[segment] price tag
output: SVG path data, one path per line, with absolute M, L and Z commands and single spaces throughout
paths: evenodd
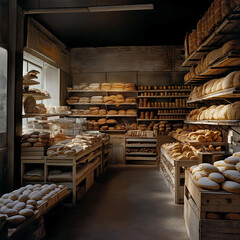
M 150 137 L 149 138 L 153 137 L 153 131 L 146 131 L 146 137 Z

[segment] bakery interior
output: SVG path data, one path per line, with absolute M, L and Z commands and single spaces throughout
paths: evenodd
M 203 1 L 151 0 L 68 0 L 0 0 L 0 7 L 0 124 L 0 240 L 13 239 L 35 240 L 40 239 L 84 239 L 88 240 L 113 239 L 119 240 L 132 238 L 137 240 L 158 239 L 184 239 L 197 240 L 226 239 L 231 240 L 240 239 L 240 61 L 240 0 L 207 0 Z

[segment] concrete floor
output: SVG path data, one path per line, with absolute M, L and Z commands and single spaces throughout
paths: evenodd
M 49 230 L 48 228 L 46 239 L 51 240 L 76 240 L 152 240 L 169 240 L 173 239 L 182 240 L 188 239 L 185 228 L 183 216 L 183 205 L 175 205 L 171 195 L 163 180 L 161 175 L 156 166 L 126 166 L 122 167 L 113 167 L 109 169 L 104 178 L 100 183 L 95 184 L 79 203 L 78 208 L 68 208 L 63 216 L 53 220 Z

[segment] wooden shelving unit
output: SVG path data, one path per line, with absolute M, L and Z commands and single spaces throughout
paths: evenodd
M 185 173 L 184 206 L 184 216 L 186 228 L 189 238 L 190 239 L 217 239 L 215 238 L 224 239 L 227 235 L 229 239 L 238 239 L 240 234 L 239 226 L 240 222 L 239 220 L 230 220 L 224 219 L 225 213 L 240 213 L 240 206 L 234 203 L 240 202 L 240 194 L 236 194 L 224 191 L 224 190 L 215 191 L 202 189 L 197 186 L 197 183 L 188 169 Z M 206 214 L 212 212 L 218 214 L 221 216 L 219 219 L 209 219 Z M 214 229 L 219 229 L 219 231 L 211 231 Z
M 162 119 L 137 119 L 138 122 L 142 122 L 155 121 L 184 121 L 185 119 L 186 118 L 179 119 L 181 118 L 166 118 Z
M 155 99 L 160 98 L 187 98 L 190 96 L 188 95 L 165 95 L 163 96 L 157 95 L 153 96 L 138 96 L 138 98 L 157 98 Z
M 47 96 L 35 93 L 28 92 L 24 92 L 23 95 L 24 96 L 31 96 L 35 98 L 35 100 L 44 100 L 52 98 L 49 96 Z
M 232 88 L 231 88 L 224 90 L 209 94 L 196 99 L 188 100 L 187 103 L 191 103 L 200 102 L 204 100 L 212 100 L 217 99 L 234 98 L 240 98 L 240 87 L 234 87 Z
M 226 18 L 222 20 L 222 22 L 218 25 L 210 36 L 199 46 L 197 50 L 192 53 L 183 63 L 182 66 L 185 67 L 190 67 L 196 65 L 201 58 L 205 56 L 211 51 L 222 45 L 224 43 L 232 39 L 238 35 L 240 31 L 240 15 L 239 11 L 240 7 L 238 5 Z
M 57 117 L 55 116 L 63 117 L 71 115 L 69 114 L 71 113 L 62 114 L 64 113 L 60 114 L 62 113 L 56 114 L 39 114 L 35 113 L 37 114 L 24 114 L 23 113 L 22 118 L 33 118 L 37 116 L 44 117 Z
M 76 117 L 89 118 L 104 118 L 102 117 L 109 118 L 118 118 L 122 117 L 126 118 L 124 117 L 129 118 L 135 118 L 138 116 L 136 115 L 74 115 L 72 114 L 68 116 L 72 117 Z
M 143 151 L 140 151 L 141 148 L 156 148 L 157 144 L 157 139 L 153 137 L 154 138 L 140 137 L 132 137 L 126 136 L 125 139 L 125 161 L 127 164 L 130 163 L 138 163 L 139 160 L 141 163 L 142 164 L 156 164 L 157 157 L 156 159 L 157 153 L 155 152 L 151 152 L 150 149 L 148 153 L 147 151 L 149 150 L 145 149 L 144 153 Z M 134 148 L 134 152 L 129 152 L 128 153 L 127 148 Z M 137 147 L 137 151 L 136 149 Z
M 185 177 L 184 172 L 186 167 L 191 167 L 189 166 L 195 165 L 199 163 L 199 160 L 187 160 L 189 159 L 183 160 L 177 160 L 170 157 L 163 147 L 161 147 L 160 160 L 160 170 L 163 175 L 164 180 L 169 188 L 174 198 L 174 202 L 177 204 L 179 203 L 183 203 L 184 199 L 184 181 Z
M 236 126 L 236 127 L 240 126 L 240 120 L 210 120 L 194 121 L 189 121 L 185 120 L 184 123 L 189 124 L 202 125 L 200 124 L 204 125 L 208 125 L 223 126 Z
M 136 93 L 137 91 L 138 90 L 133 91 L 132 89 L 132 91 L 120 90 L 80 90 L 69 88 L 67 88 L 67 91 L 70 93 L 109 93 L 107 92 L 112 93 Z
M 138 107 L 139 110 L 144 109 L 148 110 L 147 109 L 149 110 L 154 109 L 176 109 L 180 108 L 183 109 L 181 108 L 188 109 L 192 109 L 196 108 L 196 106 L 194 107 L 190 107 L 186 106 L 188 107 Z
M 210 66 L 209 66 L 203 71 L 186 82 L 185 81 L 186 86 L 187 84 L 198 83 L 206 82 L 208 80 L 220 77 L 221 76 L 224 74 L 228 73 L 229 71 L 234 70 L 240 66 L 240 52 L 230 52 L 230 53 L 223 57 L 219 60 L 214 63 Z
M 163 90 L 165 89 L 159 90 L 160 89 L 155 90 L 151 89 L 152 90 L 138 90 L 138 93 L 143 93 L 148 92 L 146 93 L 151 92 L 149 93 L 154 92 L 191 92 L 192 89 L 188 88 L 184 89 L 186 88 L 182 89 L 167 89 Z
M 103 150 L 102 144 L 103 143 L 99 143 L 86 150 L 80 153 L 76 156 L 57 156 L 53 157 L 47 156 L 21 156 L 21 178 L 22 186 L 33 182 L 26 181 L 25 183 L 23 180 L 23 176 L 25 172 L 25 166 L 30 164 L 33 165 L 37 164 L 41 164 L 44 172 L 44 180 L 37 183 L 51 183 L 48 178 L 49 167 L 69 167 L 72 172 L 72 181 L 68 182 L 60 182 L 72 190 L 73 198 L 73 205 L 76 206 L 77 186 L 84 180 L 86 180 L 86 189 L 87 191 L 94 182 L 94 176 L 98 176 L 102 171 L 103 168 L 102 165 L 104 161 L 106 168 L 106 161 L 108 160 L 101 158 L 104 150 L 106 155 L 106 149 Z M 80 171 L 76 170 L 80 167 Z

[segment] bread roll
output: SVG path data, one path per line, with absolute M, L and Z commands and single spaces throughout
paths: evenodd
M 236 71 L 233 79 L 233 87 L 240 87 L 240 71 Z

